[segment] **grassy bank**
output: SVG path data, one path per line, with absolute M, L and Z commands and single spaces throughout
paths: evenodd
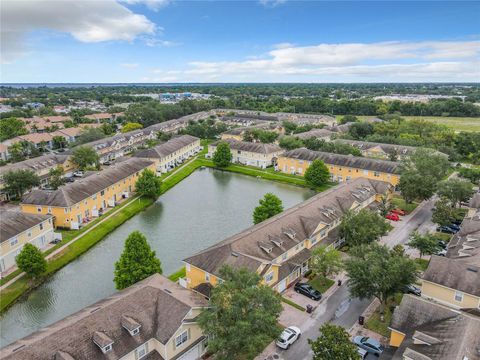
M 404 209 L 403 210 L 407 213 L 411 213 L 419 204 L 418 202 L 414 201 L 411 203 L 407 204 L 403 198 L 395 194 L 391 200 L 392 205 L 396 208 Z
M 308 282 L 313 288 L 317 290 L 322 294 L 323 294 L 334 284 L 334 280 L 329 279 L 319 275 L 314 278 Z
M 99 226 L 87 233 L 82 237 L 71 244 L 60 253 L 48 262 L 47 271 L 42 277 L 34 281 L 29 279 L 25 276 L 23 276 L 5 289 L 0 292 L 0 313 L 4 311 L 17 299 L 25 293 L 35 288 L 41 284 L 50 276 L 67 264 L 77 258 L 101 240 L 112 231 L 129 219 L 152 204 L 153 200 L 145 198 L 138 198 L 127 205 Z
M 375 332 L 383 336 L 388 338 L 390 335 L 390 331 L 388 328 L 391 323 L 393 312 L 396 306 L 400 304 L 403 294 L 399 293 L 392 297 L 388 302 L 384 312 L 384 321 L 381 321 L 380 312 L 380 307 L 376 309 L 376 310 L 368 320 L 366 321 L 365 326 L 366 328 Z

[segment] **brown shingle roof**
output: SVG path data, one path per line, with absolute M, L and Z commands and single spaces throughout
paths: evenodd
M 94 304 L 39 331 L 3 348 L 0 357 L 2 359 L 28 360 L 33 359 L 51 359 L 59 353 L 68 354 L 76 360 L 109 359 L 118 359 L 130 352 L 150 339 L 155 338 L 164 345 L 174 335 L 192 308 L 204 307 L 208 305 L 207 301 L 201 296 L 174 283 L 159 274 L 156 274 L 132 286 Z M 140 332 L 133 337 L 122 325 L 122 319 L 125 315 L 137 321 L 141 326 Z M 108 337 L 113 342 L 112 349 L 104 355 L 92 339 L 106 344 L 102 336 Z
M 49 155 L 44 155 L 34 158 L 0 167 L 0 176 L 1 176 L 10 171 L 25 170 L 29 170 L 36 171 L 53 167 L 64 164 L 67 160 L 69 156 L 67 155 L 63 155 L 47 154 Z
M 29 214 L 13 211 L 1 211 L 0 218 L 0 244 L 15 236 L 53 217 L 51 215 L 33 214 Z
M 309 139 L 313 137 L 314 138 L 328 138 L 335 134 L 334 132 L 326 129 L 312 129 L 312 130 L 305 132 L 292 135 L 303 140 Z
M 173 138 L 166 142 L 149 149 L 141 150 L 135 153 L 134 157 L 147 158 L 163 158 L 174 153 L 182 148 L 191 144 L 199 140 L 199 138 L 188 135 L 183 135 L 178 137 Z
M 121 162 L 95 174 L 62 186 L 55 191 L 43 190 L 34 190 L 24 197 L 22 203 L 27 204 L 63 207 L 69 207 L 128 177 L 146 168 L 152 164 L 151 160 L 132 158 L 131 159 Z
M 227 139 L 225 140 L 218 141 L 210 145 L 213 146 L 217 146 L 221 142 L 227 142 L 232 150 L 238 150 L 251 152 L 263 154 L 269 154 L 282 151 L 282 148 L 275 144 L 254 143 L 252 142 L 239 141 L 232 139 Z
M 399 164 L 395 162 L 384 160 L 353 156 L 354 155 L 344 155 L 332 153 L 321 152 L 309 150 L 305 148 L 302 148 L 288 151 L 281 155 L 283 157 L 303 160 L 312 161 L 318 159 L 322 160 L 326 164 L 341 166 L 352 168 L 369 170 L 393 174 L 399 172 Z

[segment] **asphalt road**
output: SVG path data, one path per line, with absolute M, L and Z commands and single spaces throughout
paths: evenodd
M 314 339 L 318 337 L 319 333 L 319 327 L 326 322 L 330 322 L 348 329 L 357 321 L 359 317 L 371 302 L 371 300 L 361 300 L 354 298 L 350 298 L 348 287 L 344 284 L 316 309 L 310 321 L 306 322 L 301 326 L 302 334 L 301 338 L 287 350 L 278 349 L 278 353 L 284 360 L 306 360 L 312 358 L 312 354 L 308 343 L 308 339 Z M 436 199 L 434 198 L 430 200 L 422 202 L 412 214 L 403 218 L 401 222 L 395 224 L 395 228 L 386 236 L 381 239 L 383 243 L 390 247 L 400 244 L 405 245 L 408 241 L 410 236 L 413 231 L 417 231 L 424 233 L 432 230 L 436 226 L 431 222 L 432 210 Z M 369 355 L 366 359 L 379 359 L 373 355 Z

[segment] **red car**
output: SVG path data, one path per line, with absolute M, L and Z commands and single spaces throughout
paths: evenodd
M 399 208 L 396 208 L 392 210 L 391 209 L 391 213 L 396 214 L 401 216 L 405 216 L 406 215 L 405 211 Z
M 388 219 L 394 221 L 399 221 L 400 219 L 399 215 L 398 215 L 394 213 L 389 213 L 386 215 L 386 219 Z

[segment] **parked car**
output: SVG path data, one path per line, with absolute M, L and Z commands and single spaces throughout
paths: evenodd
M 463 221 L 463 219 L 456 219 L 452 221 L 452 224 L 458 225 L 462 225 L 461 224 Z
M 458 232 L 459 230 L 460 232 L 460 226 L 456 224 L 452 223 L 453 224 L 448 225 L 448 227 Z
M 406 215 L 405 211 L 399 208 L 396 208 L 392 210 L 389 212 L 399 215 L 404 216 Z
M 438 240 L 438 243 L 437 243 L 440 248 L 445 249 L 447 248 L 448 243 L 446 241 L 442 240 Z
M 308 297 L 316 301 L 319 301 L 322 297 L 320 292 L 312 287 L 312 286 L 306 283 L 301 283 L 299 282 L 295 284 L 294 289 L 296 292 Z
M 73 174 L 73 176 L 78 177 L 82 177 L 84 176 L 84 172 L 79 170 L 77 172 L 76 170 Z
M 110 161 L 105 161 L 103 164 L 103 165 L 108 166 L 112 165 L 112 162 Z
M 399 215 L 393 213 L 389 213 L 384 217 L 387 219 L 394 221 L 400 221 L 400 219 Z
M 65 182 L 70 183 L 74 182 L 75 180 L 73 176 L 71 177 L 66 177 L 64 178 Z
M 435 255 L 440 256 L 446 256 L 447 252 L 447 250 L 445 249 L 439 249 L 435 254 Z
M 359 355 L 361 360 L 364 360 L 367 356 L 368 352 L 365 350 L 357 346 L 357 350 L 358 354 Z
M 378 355 L 382 354 L 384 350 L 384 346 L 381 345 L 380 342 L 375 339 L 368 337 L 359 336 L 355 336 L 353 339 L 354 344 L 370 353 Z
M 294 326 L 290 326 L 290 327 L 285 328 L 278 338 L 277 337 L 276 344 L 277 346 L 283 349 L 287 349 L 301 336 L 301 332 L 300 329 Z
M 421 296 L 421 289 L 416 286 L 412 284 L 405 286 L 404 292 L 409 294 L 413 294 L 417 296 Z
M 439 232 L 450 234 L 455 234 L 457 231 L 448 226 L 441 226 L 437 227 L 436 231 Z

